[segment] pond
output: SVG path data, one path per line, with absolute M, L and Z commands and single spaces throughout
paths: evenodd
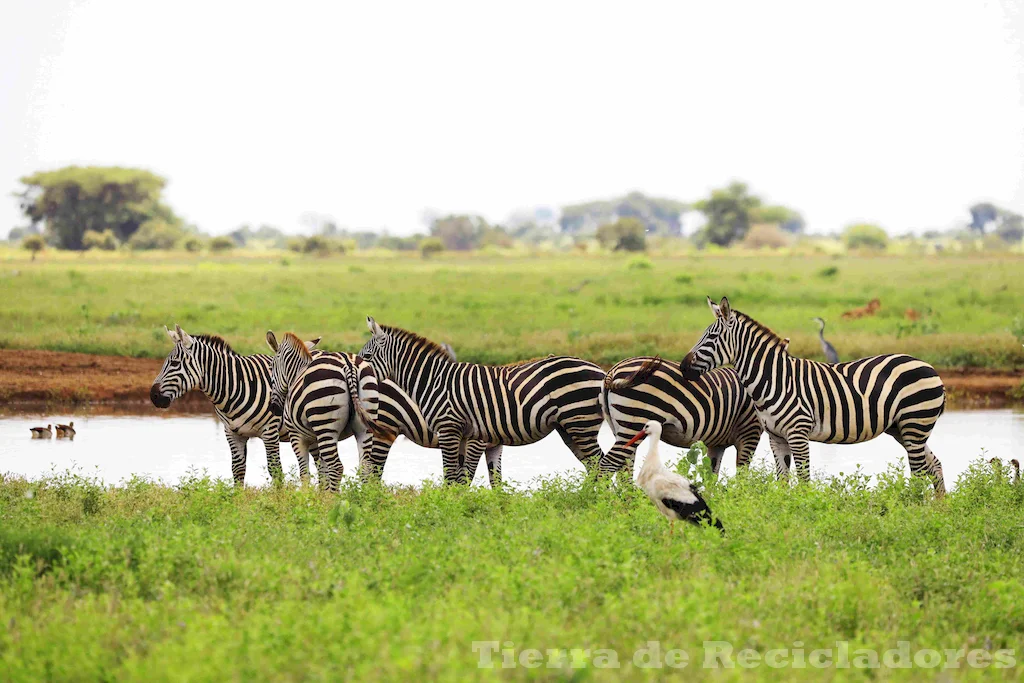
M 143 414 L 9 414 L 0 416 L 0 472 L 35 478 L 69 469 L 115 484 L 136 474 L 174 484 L 190 472 L 206 473 L 213 477 L 230 479 L 230 457 L 220 424 L 213 415 L 162 413 L 143 409 Z M 1024 412 L 1009 410 L 950 411 L 941 418 L 929 443 L 943 464 L 947 487 L 952 488 L 959 476 L 975 459 L 997 457 L 1007 460 L 1024 456 Z M 859 464 L 868 476 L 884 472 L 892 462 L 906 467 L 905 452 L 887 435 L 873 441 L 854 445 L 811 444 L 812 475 L 825 476 L 853 472 Z M 554 433 L 535 445 L 505 449 L 503 468 L 506 480 L 526 487 L 538 477 L 584 471 Z M 384 473 L 385 483 L 416 485 L 425 480 L 441 481 L 441 452 L 422 448 L 401 437 L 393 448 Z M 260 486 L 269 483 L 264 446 L 255 438 L 249 442 L 246 484 Z M 75 440 L 31 440 L 30 427 L 74 420 L 77 433 Z M 346 476 L 356 473 L 357 456 L 353 439 L 339 445 Z M 289 444 L 282 444 L 282 461 L 286 471 L 297 473 L 296 461 Z M 754 462 L 772 463 L 767 437 L 762 437 Z M 735 473 L 735 450 L 728 449 L 723 467 L 724 474 Z M 670 464 L 678 458 L 679 450 L 663 445 L 663 457 Z M 606 425 L 599 438 L 606 451 L 614 440 Z M 474 483 L 485 485 L 487 475 L 481 466 Z M 640 445 L 640 461 L 648 446 Z

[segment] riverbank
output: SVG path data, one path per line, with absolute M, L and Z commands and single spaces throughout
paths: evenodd
M 149 407 L 149 389 L 162 364 L 162 359 L 140 358 L 35 350 L 16 350 L 2 349 L 0 353 L 0 405 L 5 407 L 58 405 L 105 406 L 124 409 Z M 1007 373 L 970 369 L 939 369 L 950 398 L 951 408 L 996 408 L 1022 403 L 1020 373 Z M 178 402 L 180 409 L 202 411 L 207 405 L 202 395 L 193 392 Z

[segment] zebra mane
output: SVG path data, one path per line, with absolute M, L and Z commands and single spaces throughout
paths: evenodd
M 775 342 L 785 346 L 784 341 L 780 336 L 768 327 L 749 316 L 737 310 L 733 309 L 738 318 L 744 320 L 757 330 L 763 333 Z
M 552 358 L 555 354 L 548 354 L 545 356 L 540 356 L 528 359 L 520 360 L 511 362 L 494 367 L 510 368 L 525 365 Z
M 221 337 L 217 335 L 207 334 L 196 334 L 191 335 L 193 339 L 198 340 L 215 349 L 223 351 L 231 355 L 238 355 L 228 343 Z
M 286 332 L 283 337 L 281 344 L 290 343 L 293 348 L 303 357 L 307 359 L 312 359 L 312 354 L 304 341 L 292 332 Z
M 405 329 L 386 325 L 380 325 L 385 333 L 401 338 L 412 343 L 413 345 L 423 347 L 435 351 L 443 356 L 447 359 L 451 360 L 451 354 L 443 347 L 440 344 L 418 334 Z

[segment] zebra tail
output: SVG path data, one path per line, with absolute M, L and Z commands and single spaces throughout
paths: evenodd
M 631 388 L 639 384 L 645 383 L 662 365 L 662 360 L 659 355 L 645 361 L 639 368 L 626 378 L 622 379 L 612 379 L 612 375 L 606 375 L 604 386 L 606 391 L 610 389 L 617 390 Z
M 371 433 L 387 438 L 396 439 L 397 435 L 392 433 L 381 421 L 364 406 L 359 394 L 358 370 L 351 359 L 347 359 L 349 367 L 346 377 L 353 406 L 357 415 Z M 377 373 L 373 370 L 375 378 Z

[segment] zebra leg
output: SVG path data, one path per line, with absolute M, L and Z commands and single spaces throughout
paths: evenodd
M 602 474 L 615 474 L 622 471 L 631 470 L 635 459 L 637 444 L 626 446 L 631 435 L 617 435 L 615 443 L 605 456 L 601 458 L 600 465 L 600 470 Z
M 460 460 L 463 438 L 460 430 L 448 428 L 438 432 L 438 441 L 441 449 L 445 483 L 457 483 L 463 479 L 463 465 Z
M 925 445 L 926 468 L 933 483 L 937 497 L 942 497 L 946 494 L 943 472 L 941 463 L 928 446 Z
M 332 492 L 337 492 L 343 472 L 343 467 L 338 454 L 338 448 L 337 435 L 329 430 L 317 435 L 317 449 L 319 454 L 320 470 L 320 487 Z
M 792 452 L 790 448 L 789 443 L 785 438 L 769 433 L 769 439 L 775 460 L 777 480 L 788 479 L 790 475 L 790 460 Z
M 735 445 L 737 453 L 737 470 L 749 467 L 750 463 L 755 452 L 760 439 L 760 431 L 757 434 L 737 441 Z
M 365 458 L 361 464 L 362 470 L 360 476 L 363 481 L 375 480 L 380 481 L 391 448 L 395 439 L 376 434 L 368 431 L 368 443 L 364 448 Z
M 486 446 L 483 442 L 476 440 L 467 440 L 464 445 L 465 465 L 464 479 L 467 484 L 471 484 L 475 476 L 481 458 L 484 454 Z
M 714 474 L 718 474 L 723 460 L 726 447 L 723 446 L 708 447 L 708 457 L 710 458 Z
M 499 445 L 488 447 L 485 452 L 485 456 L 489 481 L 492 489 L 497 488 L 501 483 L 501 460 L 503 445 Z
M 264 443 L 267 457 L 268 469 L 273 483 L 277 486 L 282 485 L 284 480 L 283 471 L 280 455 L 280 432 L 276 428 L 272 433 L 263 435 L 262 439 Z
M 233 479 L 236 486 L 244 486 L 244 479 L 246 470 L 247 448 L 247 444 L 248 438 L 235 433 L 225 426 L 225 433 L 229 446 L 231 454 L 231 467 Z
M 799 481 L 809 481 L 810 477 L 809 472 L 809 441 L 803 434 L 798 435 L 790 435 L 788 442 L 792 454 L 793 462 Z
M 575 425 L 571 423 L 565 426 L 558 424 L 555 429 L 566 445 L 580 461 L 589 473 L 597 467 L 604 454 L 597 441 L 597 436 L 601 422 L 594 425 Z
M 309 483 L 309 478 L 310 474 L 309 469 L 309 449 L 303 440 L 297 434 L 290 434 L 289 438 L 293 451 L 297 458 L 300 480 L 304 485 Z

